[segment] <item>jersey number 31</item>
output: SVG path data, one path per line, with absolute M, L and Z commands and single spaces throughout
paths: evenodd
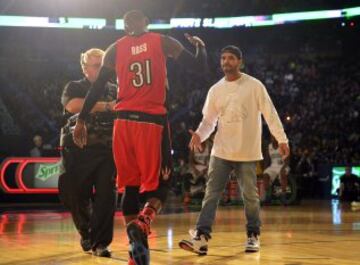
M 152 80 L 151 67 L 151 62 L 150 60 L 146 60 L 142 63 L 143 62 L 133 62 L 130 66 L 130 71 L 134 73 L 134 78 L 132 79 L 132 83 L 135 88 L 140 88 L 145 85 L 143 84 L 150 85 Z

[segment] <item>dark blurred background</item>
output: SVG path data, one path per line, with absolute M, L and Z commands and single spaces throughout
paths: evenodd
M 316 20 L 262 27 L 236 27 L 228 29 L 202 28 L 175 28 L 157 31 L 175 37 L 187 45 L 183 34 L 187 32 L 199 36 L 207 43 L 211 73 L 205 76 L 184 69 L 170 61 L 168 74 L 170 83 L 169 109 L 173 138 L 173 149 L 175 165 L 181 168 L 179 160 L 187 162 L 188 156 L 187 144 L 189 140 L 188 129 L 195 129 L 202 117 L 201 110 L 209 87 L 222 76 L 219 66 L 219 50 L 226 44 L 238 45 L 244 53 L 244 71 L 261 80 L 267 88 L 283 122 L 290 141 L 292 153 L 291 160 L 292 172 L 299 176 L 303 198 L 329 198 L 330 194 L 331 179 L 323 181 L 334 166 L 360 166 L 360 124 L 359 120 L 360 102 L 360 21 L 358 17 Z M 42 156 L 58 156 L 59 132 L 63 123 L 60 99 L 65 83 L 82 77 L 79 61 L 80 53 L 92 47 L 105 48 L 123 35 L 123 31 L 113 29 L 115 19 L 120 19 L 125 12 L 134 8 L 143 10 L 153 21 L 168 21 L 173 17 L 204 18 L 257 15 L 270 15 L 276 13 L 338 9 L 360 6 L 360 1 L 283 1 L 257 0 L 253 1 L 223 0 L 214 1 L 206 0 L 193 1 L 185 0 L 122 0 L 91 1 L 81 0 L 46 1 L 36 0 L 1 0 L 0 5 L 0 16 L 80 17 L 105 18 L 109 27 L 105 29 L 59 29 L 28 27 L 0 27 L 0 162 L 8 157 L 29 156 L 34 146 L 34 135 L 42 136 Z M 58 201 L 55 195 L 7 195 L 0 192 L 0 200 L 8 202 L 32 200 L 39 201 Z M 269 143 L 269 133 L 264 125 L 264 147 Z

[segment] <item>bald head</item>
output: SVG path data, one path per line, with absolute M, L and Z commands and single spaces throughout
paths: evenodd
M 124 20 L 125 30 L 128 35 L 139 35 L 147 31 L 147 26 L 149 23 L 148 19 L 141 10 L 133 10 L 128 12 L 124 15 Z

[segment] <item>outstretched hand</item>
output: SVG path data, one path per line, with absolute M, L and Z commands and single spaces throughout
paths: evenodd
M 171 170 L 167 167 L 166 167 L 162 169 L 161 172 L 161 174 L 164 181 L 165 179 L 165 181 L 169 179 L 171 174 Z
M 197 133 L 190 129 L 189 132 L 192 136 L 189 145 L 189 147 L 191 151 L 196 151 L 201 152 L 203 151 L 203 147 L 202 146 L 200 137 Z
M 288 144 L 286 143 L 280 143 L 279 146 L 279 152 L 283 160 L 285 160 L 290 154 L 290 149 Z

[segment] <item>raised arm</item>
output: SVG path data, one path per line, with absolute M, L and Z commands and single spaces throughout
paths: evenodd
M 173 38 L 168 36 L 162 35 L 162 42 L 164 54 L 168 57 L 172 58 L 179 63 L 184 66 L 191 69 L 199 71 L 207 71 L 207 54 L 204 42 L 198 37 L 189 35 L 190 34 L 185 34 L 185 36 L 191 44 L 196 47 L 196 51 L 195 55 L 189 51 L 177 40 Z

